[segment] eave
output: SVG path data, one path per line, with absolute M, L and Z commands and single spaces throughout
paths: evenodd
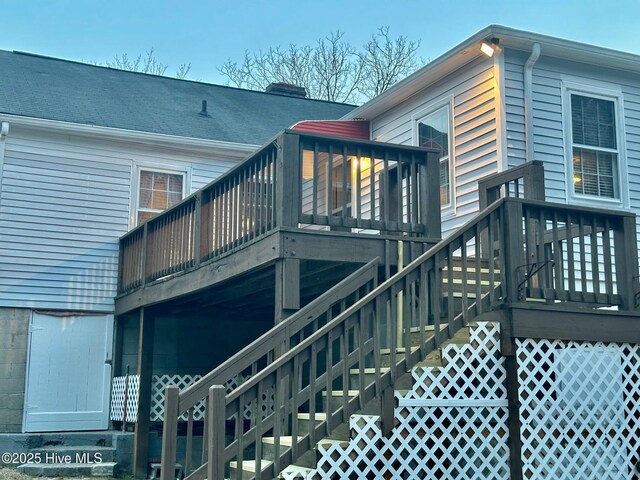
M 200 153 L 224 155 L 230 160 L 239 160 L 257 149 L 260 145 L 255 145 L 206 139 L 154 133 L 83 124 L 0 113 L 0 121 L 7 121 L 13 126 L 18 126 L 86 137 L 151 146 L 161 146 L 173 150 Z
M 344 116 L 343 119 L 371 119 L 375 117 L 473 61 L 484 56 L 480 51 L 482 41 L 493 38 L 499 39 L 500 47 L 530 52 L 534 43 L 540 44 L 543 56 L 551 57 L 585 63 L 594 66 L 619 70 L 640 74 L 640 55 L 628 53 L 573 41 L 496 25 L 491 25 L 475 34 L 399 82 L 383 93 Z

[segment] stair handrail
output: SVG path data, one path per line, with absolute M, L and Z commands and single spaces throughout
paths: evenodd
M 227 394 L 220 386 L 212 385 L 209 391 L 208 430 L 212 436 L 208 439 L 208 460 L 198 471 L 200 478 L 223 478 L 224 465 L 234 458 L 241 466 L 246 445 L 255 445 L 254 470 L 257 478 L 272 478 L 322 437 L 375 397 L 383 398 L 382 419 L 383 430 L 388 429 L 393 417 L 393 395 L 389 398 L 395 379 L 456 333 L 458 329 L 484 311 L 502 304 L 524 301 L 515 271 L 527 263 L 526 255 L 557 255 L 565 249 L 570 252 L 579 244 L 580 263 L 586 263 L 585 238 L 602 243 L 615 253 L 617 282 L 638 283 L 637 261 L 625 266 L 630 248 L 636 248 L 635 222 L 632 214 L 521 199 L 503 198 L 493 203 L 433 247 L 305 338 Z M 298 431 L 294 413 L 307 402 L 316 402 L 315 397 L 322 391 L 331 400 L 335 382 L 341 379 L 343 398 L 340 407 L 330 407 L 325 420 L 310 424 L 309 431 Z M 245 407 L 259 401 L 269 387 L 275 392 L 273 411 L 257 415 L 257 421 L 246 430 L 241 422 L 236 421 L 236 438 L 227 446 L 224 436 L 225 418 L 239 418 Z M 419 347 L 412 348 L 409 328 L 415 323 L 405 321 L 407 328 L 403 334 L 404 352 L 396 352 L 397 341 L 394 320 L 401 298 L 405 316 L 418 321 Z M 320 346 L 329 348 L 327 370 L 298 392 L 295 388 L 303 377 L 303 364 L 315 363 Z M 565 277 L 553 278 L 554 273 L 541 268 L 536 288 L 544 295 L 564 287 Z M 453 309 L 453 257 L 460 251 L 462 294 L 461 305 Z M 271 430 L 275 439 L 274 462 L 266 467 L 261 456 L 260 440 Z M 634 288 L 619 294 L 607 294 L 605 300 L 631 310 Z M 348 398 L 348 374 L 355 365 L 359 368 L 359 391 L 355 397 Z M 382 374 L 380 363 L 383 328 L 389 345 L 390 370 Z M 364 362 L 368 355 L 374 360 L 376 380 L 372 384 L 364 385 Z M 291 445 L 280 445 L 280 437 L 289 421 L 293 422 Z M 568 296 L 557 300 L 574 301 L 578 292 L 598 303 L 600 296 L 575 291 L 575 284 Z M 484 288 L 480 279 L 483 260 L 487 260 L 488 288 Z M 170 479 L 163 454 L 163 479 Z M 353 352 L 349 351 L 350 338 L 358 338 Z M 475 265 L 475 288 L 468 280 Z M 425 334 L 428 319 L 432 322 L 432 335 Z M 331 349 L 335 342 L 341 345 L 339 353 Z M 315 408 L 310 407 L 311 419 L 316 419 Z M 335 366 L 332 352 L 340 355 Z M 443 313 L 447 318 L 441 326 L 440 319 Z M 553 281 L 545 284 L 545 274 Z M 177 398 L 177 390 L 170 394 Z
M 344 302 L 342 309 L 347 308 L 346 300 L 349 296 L 356 295 L 355 302 L 359 299 L 359 291 L 364 288 L 371 289 L 378 284 L 378 268 L 382 260 L 377 256 L 282 322 L 272 328 L 196 382 L 185 388 L 176 398 L 176 403 L 170 405 L 170 395 L 174 395 L 176 387 L 168 386 L 165 391 L 164 425 L 175 424 L 182 415 L 188 414 L 188 422 L 192 427 L 193 413 L 189 411 L 200 402 L 206 399 L 211 386 L 224 385 L 248 369 L 268 352 L 274 352 L 278 349 L 288 349 L 292 339 L 328 312 L 338 302 Z M 167 435 L 163 435 L 163 447 L 162 461 L 165 462 L 165 448 L 173 448 L 175 453 L 175 441 L 171 441 L 174 445 L 164 445 Z M 169 467 L 169 471 L 174 471 Z
M 234 400 L 259 382 L 261 377 L 272 374 L 278 368 L 291 359 L 301 350 L 307 347 L 321 336 L 336 327 L 346 319 L 361 310 L 386 291 L 390 290 L 411 275 L 426 262 L 432 259 L 440 252 L 444 250 L 451 244 L 468 232 L 478 223 L 500 208 L 506 199 L 502 199 L 493 204 L 478 216 L 470 220 L 457 230 L 455 234 L 446 238 L 418 257 L 401 270 L 383 282 L 362 298 L 326 324 L 320 329 L 277 359 L 258 374 L 253 376 L 241 385 L 236 388 L 227 395 L 228 400 Z
M 230 405 L 247 394 L 267 378 L 278 378 L 278 372 L 286 365 L 296 361 L 296 357 L 309 348 L 320 339 L 344 325 L 346 321 L 363 312 L 386 294 L 392 298 L 395 293 L 408 289 L 407 280 L 417 275 L 419 270 L 430 262 L 429 270 L 436 273 L 439 269 L 438 256 L 444 251 L 459 243 L 480 224 L 487 225 L 498 222 L 496 217 L 505 201 L 504 199 L 495 203 L 459 228 L 453 235 L 441 241 L 397 273 L 385 281 L 319 329 L 296 345 L 241 385 L 224 396 L 221 386 L 211 386 L 209 404 L 216 405 L 216 410 L 209 412 L 217 418 L 212 420 L 210 432 L 220 431 L 224 422 L 220 423 L 220 419 L 238 417 L 240 409 L 230 410 Z M 464 322 L 468 322 L 467 314 L 472 310 L 480 307 L 481 301 L 470 304 L 463 302 L 464 314 L 448 320 L 446 327 L 440 329 L 439 320 L 435 319 L 434 335 L 430 339 L 426 339 L 424 333 L 426 319 L 420 316 L 421 346 L 416 350 L 412 351 L 409 344 L 409 335 L 405 335 L 405 355 L 396 362 L 395 349 L 391 349 L 391 366 L 389 372 L 382 374 L 378 363 L 376 367 L 378 378 L 375 384 L 362 389 L 360 397 L 357 401 L 347 401 L 342 409 L 339 420 L 344 420 L 358 408 L 362 408 L 370 399 L 389 391 L 400 371 L 405 371 L 447 339 L 452 337 Z M 208 462 L 202 465 L 199 475 L 209 478 L 222 478 L 224 465 L 234 457 L 231 451 L 233 447 L 243 443 L 246 434 L 241 433 L 239 437 L 226 447 L 223 435 L 210 442 L 210 446 L 217 446 L 218 452 L 208 451 Z M 310 439 L 317 430 L 330 434 L 333 430 L 331 417 L 313 428 L 311 434 L 302 432 L 300 436 L 294 436 L 293 444 L 300 440 L 311 444 Z M 270 471 L 263 472 L 264 478 L 273 478 L 280 470 L 279 466 L 272 466 Z M 282 400 L 276 397 L 274 415 L 278 416 L 283 404 Z M 383 416 L 383 427 L 389 429 L 393 421 L 388 414 Z M 389 345 L 396 345 L 395 329 L 390 327 Z M 261 470 L 262 461 L 256 452 L 256 472 Z M 268 428 L 276 429 L 279 422 L 272 419 Z M 405 307 L 409 310 L 408 299 L 410 295 L 404 295 Z M 433 297 L 439 297 L 439 292 L 425 292 Z M 289 451 L 289 460 L 294 460 L 298 455 L 294 455 Z M 387 405 L 393 404 L 393 398 L 387 398 Z M 393 406 L 382 409 L 392 413 Z M 499 291 L 499 285 L 493 285 L 493 291 Z M 218 422 L 215 429 L 213 421 Z M 328 384 L 333 380 L 326 380 Z M 259 474 L 256 478 L 262 478 Z

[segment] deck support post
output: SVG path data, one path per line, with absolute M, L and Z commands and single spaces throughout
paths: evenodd
M 112 350 L 111 379 L 117 376 L 125 375 L 125 371 L 122 360 L 123 354 L 124 326 L 126 319 L 125 317 L 116 315 L 114 318 L 114 332 Z M 116 428 L 113 421 L 111 421 L 111 428 L 115 430 Z
M 276 261 L 275 267 L 275 323 L 279 323 L 300 309 L 300 260 L 296 259 L 286 258 Z
M 517 369 L 517 353 L 512 325 L 513 319 L 512 310 L 510 310 L 503 312 L 503 317 L 500 322 L 501 324 L 501 346 L 502 354 L 505 358 L 507 399 L 508 401 L 508 419 L 509 437 L 508 442 L 509 452 L 510 480 L 523 480 L 521 428 L 519 410 L 519 381 Z
M 136 478 L 146 478 L 148 458 L 151 397 L 154 341 L 154 319 L 147 309 L 141 307 L 139 315 L 139 331 L 138 364 L 137 373 L 139 377 L 139 400 L 137 421 L 135 427 L 133 457 L 133 473 Z

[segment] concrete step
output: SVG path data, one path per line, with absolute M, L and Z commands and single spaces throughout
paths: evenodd
M 36 477 L 112 477 L 116 475 L 117 466 L 116 462 L 89 463 L 77 463 L 36 463 L 24 464 L 17 467 L 18 471 L 24 474 Z
M 16 434 L 16 439 L 32 448 L 40 448 L 67 445 L 65 446 L 114 446 L 114 437 L 126 435 L 119 432 L 108 431 L 102 432 L 75 432 L 53 433 Z
M 116 462 L 116 451 L 115 447 L 92 446 L 76 446 L 60 445 L 33 449 L 29 452 L 39 455 L 43 463 L 61 463 L 56 459 L 67 459 L 72 462 L 79 463 Z

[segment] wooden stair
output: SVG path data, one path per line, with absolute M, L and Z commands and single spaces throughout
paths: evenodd
M 451 306 L 458 311 L 461 307 L 461 300 L 465 292 L 468 299 L 475 300 L 479 290 L 482 296 L 488 293 L 490 269 L 487 260 L 481 261 L 480 276 L 480 285 L 477 289 L 476 261 L 472 258 L 467 259 L 467 268 L 464 270 L 461 258 L 455 258 L 452 264 L 452 275 L 450 280 L 448 267 L 442 268 L 443 292 L 445 294 L 450 281 L 455 303 Z M 290 479 L 307 478 L 318 478 L 314 476 L 320 451 L 327 450 L 329 446 L 333 448 L 346 448 L 353 434 L 348 425 L 343 424 L 328 437 L 318 440 L 314 449 L 301 457 L 293 464 L 283 469 L 278 478 Z M 415 368 L 429 368 L 438 369 L 446 366 L 446 362 L 443 358 L 443 351 L 448 348 L 456 348 L 470 343 L 470 325 L 465 325 L 428 354 L 426 358 L 417 364 Z M 336 389 L 331 392 L 331 399 L 327 400 L 327 392 L 322 392 L 322 404 L 323 412 L 316 413 L 316 423 L 326 420 L 327 407 L 338 408 L 344 404 L 344 389 Z M 434 334 L 434 325 L 427 325 L 423 333 L 419 327 L 409 327 L 410 351 L 415 354 L 420 348 L 421 339 L 430 340 Z M 274 446 L 276 439 L 271 436 L 262 437 L 262 468 L 267 470 L 274 460 Z M 406 394 L 413 386 L 411 370 L 397 378 L 394 384 L 396 396 Z M 360 369 L 350 369 L 349 388 L 347 392 L 349 401 L 355 399 L 359 393 Z M 240 472 L 242 480 L 256 478 L 255 460 L 244 460 Z M 390 371 L 391 349 L 381 349 L 380 364 L 380 374 Z M 380 415 L 379 398 L 354 415 Z M 375 367 L 368 367 L 364 369 L 365 386 L 375 382 L 376 371 Z M 291 435 L 280 436 L 280 453 L 291 448 L 293 441 Z M 396 359 L 405 356 L 406 347 L 400 346 L 395 349 Z M 298 422 L 309 422 L 309 413 L 297 413 Z M 237 462 L 230 462 L 231 479 L 235 478 L 238 467 Z M 446 309 L 441 316 L 440 328 L 446 328 L 448 319 Z M 493 279 L 499 279 L 500 271 L 496 266 L 493 271 Z M 467 274 L 466 282 L 462 279 L 466 270 Z
M 277 478 L 288 479 L 297 479 L 316 478 L 315 473 L 320 452 L 333 448 L 347 448 L 354 435 L 348 425 L 343 424 L 328 437 L 318 440 L 314 449 L 299 459 L 296 463 L 284 468 Z M 422 361 L 417 364 L 416 368 L 440 368 L 446 365 L 443 359 L 442 351 L 448 348 L 459 347 L 470 343 L 470 326 L 464 326 L 450 339 L 443 342 L 441 346 L 433 351 Z M 262 437 L 262 468 L 266 470 L 272 463 L 275 457 L 274 446 L 277 440 L 272 436 Z M 404 374 L 396 380 L 395 387 L 396 395 L 403 395 L 412 388 L 413 383 L 411 371 Z M 347 392 L 349 399 L 356 398 L 359 393 L 360 369 L 350 369 L 350 388 Z M 255 460 L 244 460 L 240 472 L 240 478 L 247 480 L 255 478 Z M 332 390 L 330 405 L 334 408 L 339 408 L 344 400 L 344 390 Z M 373 402 L 354 415 L 379 415 L 379 402 Z M 375 382 L 375 368 L 369 367 L 364 370 L 365 386 Z M 281 451 L 292 448 L 293 440 L 290 435 L 280 436 L 280 447 Z M 298 422 L 310 422 L 310 413 L 297 413 Z M 238 467 L 237 462 L 230 462 L 231 480 L 236 478 Z M 388 364 L 391 350 L 386 348 L 381 359 L 381 365 Z M 315 415 L 316 424 L 326 420 L 326 413 L 318 411 Z M 433 326 L 428 326 L 425 331 L 426 339 L 433 335 Z M 327 411 L 327 394 L 323 391 L 323 410 Z M 414 327 L 411 332 L 413 338 L 419 338 L 420 331 Z M 397 356 L 404 355 L 405 349 L 401 347 L 396 349 Z M 389 372 L 389 367 L 382 366 L 381 373 Z M 419 349 L 419 345 L 414 345 L 412 351 Z

